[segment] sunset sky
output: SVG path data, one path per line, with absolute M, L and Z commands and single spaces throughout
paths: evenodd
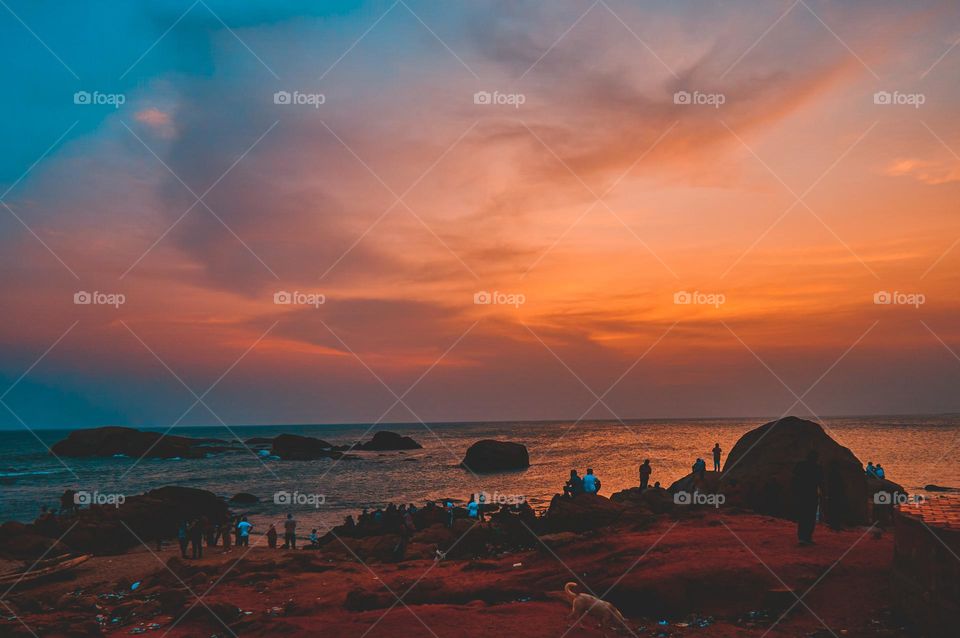
M 70 3 L 4 0 L 1 7 L 0 201 L 0 428 L 486 420 L 931 413 L 960 412 L 960 9 L 952 1 L 474 1 L 228 2 L 224 0 Z M 319 301 L 323 304 L 274 303 L 281 290 Z M 74 302 L 81 292 L 100 293 L 90 304 Z M 494 303 L 475 303 L 477 293 L 496 293 Z

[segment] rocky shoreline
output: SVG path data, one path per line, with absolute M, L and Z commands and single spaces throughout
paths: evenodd
M 893 503 L 875 498 L 878 493 L 904 493 L 900 485 L 867 477 L 859 460 L 811 422 L 789 417 L 748 431 L 729 455 L 724 472 L 684 476 L 667 488 L 632 488 L 610 495 L 555 496 L 545 513 L 512 504 L 487 504 L 482 522 L 469 517 L 465 508 L 421 507 L 412 517 L 413 529 L 399 528 L 386 518 L 377 524 L 345 525 L 326 530 L 316 547 L 298 550 L 271 550 L 260 535 L 246 548 L 208 547 L 204 559 L 184 561 L 171 546 L 179 519 L 201 516 L 223 522 L 231 515 L 226 501 L 206 491 L 170 486 L 129 499 L 119 507 L 95 506 L 64 516 L 49 515 L 28 526 L 11 522 L 0 526 L 0 555 L 26 562 L 62 553 L 94 556 L 52 580 L 26 580 L 2 598 L 11 614 L 0 620 L 0 635 L 47 636 L 127 634 L 157 631 L 173 636 L 224 635 L 311 635 L 319 623 L 334 636 L 424 635 L 424 626 L 464 636 L 498 635 L 561 636 L 569 630 L 568 606 L 560 592 L 567 581 L 610 601 L 626 616 L 627 630 L 636 636 L 817 636 L 843 633 L 848 636 L 915 636 L 909 615 L 893 612 L 896 595 L 888 577 L 894 560 Z M 811 448 L 819 451 L 824 467 L 824 495 L 815 546 L 798 547 L 789 496 L 790 470 Z M 606 635 L 586 619 L 568 635 Z M 722 503 L 685 499 L 684 494 L 723 495 Z

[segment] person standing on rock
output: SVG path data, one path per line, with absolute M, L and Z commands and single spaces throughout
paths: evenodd
M 797 531 L 800 545 L 810 545 L 814 543 L 813 537 L 823 484 L 823 473 L 816 450 L 811 450 L 807 455 L 806 459 L 796 464 L 793 473 L 793 499 L 794 513 L 798 524 Z
M 285 529 L 284 538 L 285 540 L 283 548 L 286 549 L 296 549 L 296 531 L 297 521 L 293 518 L 292 513 L 288 513 L 286 521 L 284 523 L 284 531 Z
M 716 442 L 714 447 L 712 451 L 713 455 L 714 472 L 721 472 L 721 460 L 722 450 L 719 443 L 720 442 Z
M 649 480 L 652 470 L 649 459 L 645 459 L 641 465 L 639 469 L 640 485 L 640 489 L 643 490 L 647 489 Z
M 188 536 L 188 522 L 185 520 L 181 522 L 178 528 L 178 540 L 181 552 L 181 557 L 186 560 L 188 557 L 187 551 L 189 543 Z

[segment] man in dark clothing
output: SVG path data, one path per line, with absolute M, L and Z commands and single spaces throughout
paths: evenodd
M 582 479 L 574 468 L 570 473 L 570 477 L 564 488 L 564 495 L 571 498 L 584 493 L 584 483 Z
M 198 519 L 193 522 L 190 528 L 190 537 L 192 553 L 192 558 L 198 559 L 202 558 L 202 547 L 204 535 L 204 527 L 202 522 Z
M 804 461 L 798 462 L 793 471 L 793 497 L 794 511 L 798 525 L 797 532 L 800 545 L 813 545 L 813 535 L 823 482 L 823 472 L 818 460 L 818 453 L 813 449 Z
M 719 442 L 717 442 L 714 447 L 712 451 L 713 455 L 714 472 L 721 472 L 721 458 L 722 450 L 720 446 Z
M 297 521 L 293 518 L 292 513 L 288 513 L 287 518 L 284 523 L 284 549 L 296 549 L 296 531 Z
M 649 478 L 652 472 L 649 459 L 645 459 L 643 463 L 639 469 L 640 485 L 640 489 L 643 490 L 647 488 L 648 484 Z

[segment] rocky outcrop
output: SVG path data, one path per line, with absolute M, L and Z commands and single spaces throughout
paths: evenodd
M 211 492 L 193 488 L 168 486 L 134 496 L 102 495 L 107 504 L 93 504 L 76 512 L 58 516 L 51 513 L 44 514 L 31 524 L 8 523 L 0 527 L 0 551 L 12 549 L 9 554 L 20 558 L 37 557 L 58 538 L 61 544 L 52 553 L 76 552 L 103 555 L 120 554 L 132 548 L 161 539 L 175 539 L 180 521 L 203 518 L 213 524 L 228 520 L 229 511 L 223 500 Z M 94 493 L 89 499 L 95 503 L 101 499 Z
M 617 492 L 610 497 L 611 501 L 630 509 L 640 509 L 655 514 L 660 514 L 672 511 L 675 506 L 672 494 L 663 488 L 651 487 L 641 490 L 638 486 Z
M 140 431 L 132 428 L 110 426 L 98 428 L 73 431 L 64 439 L 54 444 L 51 449 L 56 455 L 64 457 L 107 457 L 121 455 L 137 458 L 143 457 L 154 458 L 202 458 L 211 449 L 205 449 L 201 446 L 224 442 L 213 439 L 197 439 L 161 433 Z
M 365 451 L 388 451 L 403 450 L 422 449 L 422 446 L 410 437 L 401 435 L 390 431 L 379 431 L 374 434 L 371 440 L 364 443 L 357 444 L 353 449 Z
M 244 492 L 240 492 L 231 497 L 230 501 L 231 503 L 246 504 L 253 504 L 259 502 L 259 498 L 252 494 Z
M 558 494 L 552 498 L 548 511 L 540 521 L 541 528 L 547 533 L 568 532 L 581 532 L 610 525 L 619 520 L 624 511 L 623 506 L 605 497 L 594 494 L 581 494 L 573 498 Z
M 462 467 L 477 473 L 482 473 L 526 469 L 530 465 L 528 452 L 526 447 L 519 443 L 486 439 L 476 442 L 468 448 L 466 455 L 461 463 Z
M 291 434 L 283 434 L 274 438 L 272 442 L 271 454 L 277 456 L 283 460 L 314 460 L 324 458 L 332 458 L 336 459 L 342 457 L 343 453 L 335 449 L 334 445 L 323 440 L 315 438 Z
M 792 479 L 795 466 L 807 457 L 809 451 L 817 451 L 823 472 L 824 488 L 821 510 L 827 522 L 835 526 L 858 525 L 868 522 L 868 489 L 864 467 L 852 452 L 832 439 L 819 424 L 795 417 L 787 417 L 760 426 L 742 436 L 728 455 L 723 472 L 713 489 L 723 494 L 727 505 L 740 505 L 762 513 L 784 518 L 794 518 Z

